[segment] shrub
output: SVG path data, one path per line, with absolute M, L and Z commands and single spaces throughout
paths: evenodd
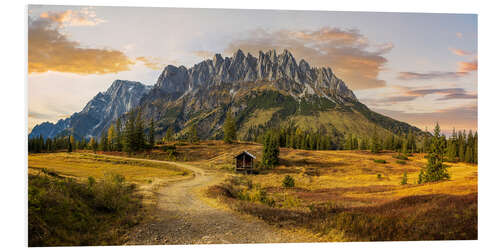
M 387 163 L 386 160 L 380 159 L 375 159 L 373 160 L 375 163 L 379 163 L 383 164 Z
M 382 178 L 382 176 L 379 172 L 377 175 L 377 179 L 381 180 Z
M 294 178 L 289 175 L 286 175 L 282 182 L 283 186 L 283 187 L 290 188 L 288 187 L 293 187 L 295 186 L 295 182 Z
M 400 154 L 396 155 L 391 156 L 396 159 L 403 160 L 409 160 L 409 158 L 407 156 Z
M 406 185 L 408 181 L 407 173 L 405 170 L 404 172 L 401 183 L 402 185 Z
M 292 195 L 287 195 L 284 200 L 282 205 L 286 208 L 290 208 L 299 207 L 300 205 L 300 199 Z
M 396 163 L 403 165 L 407 164 L 406 163 L 406 161 L 402 160 L 397 160 Z

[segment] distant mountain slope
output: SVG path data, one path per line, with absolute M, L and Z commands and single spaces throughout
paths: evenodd
M 235 114 L 239 139 L 250 140 L 261 130 L 291 122 L 305 130 L 323 130 L 328 134 L 340 133 L 344 134 L 351 133 L 363 136 L 371 136 L 374 126 L 378 127 L 381 133 L 405 134 L 412 130 L 418 134 L 422 132 L 417 128 L 374 112 L 358 101 L 354 94 L 341 79 L 336 76 L 330 68 L 312 67 L 304 60 L 297 62 L 291 53 L 285 49 L 280 55 L 274 50 L 262 52 L 256 57 L 238 50 L 232 57 L 223 58 L 218 53 L 211 59 L 203 61 L 188 69 L 183 66 L 177 67 L 170 65 L 166 67 L 149 93 L 145 95 L 137 109 L 141 111 L 145 119 L 154 118 L 160 126 L 156 133 L 160 135 L 171 125 L 181 138 L 190 125 L 196 124 L 199 135 L 203 138 L 222 138 L 222 127 L 227 111 L 231 110 Z
M 115 80 L 105 92 L 100 92 L 91 100 L 85 106 L 82 111 L 75 113 L 70 117 L 65 119 L 60 120 L 56 123 L 45 122 L 34 127 L 29 135 L 30 138 L 37 137 L 41 135 L 46 138 L 52 138 L 62 134 L 73 133 L 79 138 L 83 137 L 98 136 L 114 121 L 121 115 L 129 111 L 138 105 L 141 98 L 150 90 L 150 86 L 147 86 L 139 82 L 120 80 Z

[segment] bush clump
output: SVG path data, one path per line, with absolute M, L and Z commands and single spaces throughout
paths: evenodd
M 373 160 L 375 163 L 379 163 L 383 164 L 387 163 L 387 161 L 382 159 L 375 159 Z
M 392 157 L 396 159 L 403 160 L 407 161 L 408 160 L 410 159 L 406 156 L 402 154 L 397 154 L 399 155 L 393 155 Z
M 283 180 L 282 183 L 283 187 L 288 188 L 293 187 L 295 186 L 295 182 L 294 178 L 289 175 L 286 175 Z

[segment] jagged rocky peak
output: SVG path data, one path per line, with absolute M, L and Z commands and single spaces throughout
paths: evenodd
M 35 126 L 30 134 L 30 137 L 42 135 L 47 138 L 55 137 L 68 130 L 72 130 L 75 135 L 80 137 L 91 136 L 98 136 L 114 121 L 121 115 L 139 105 L 140 99 L 152 88 L 139 82 L 123 80 L 115 80 L 106 91 L 100 92 L 90 100 L 80 112 L 75 113 L 69 118 L 59 120 L 57 123 L 46 123 Z
M 329 67 L 312 67 L 303 59 L 299 60 L 299 65 L 290 50 L 285 49 L 279 54 L 273 49 L 258 52 L 258 58 L 249 53 L 245 54 L 240 48 L 233 53 L 232 57 L 227 57 L 223 58 L 221 54 L 215 54 L 213 58 L 205 60 L 188 69 L 183 66 L 178 67 L 170 65 L 166 67 L 160 76 L 157 82 L 156 87 L 168 93 L 183 93 L 194 90 L 200 87 L 209 87 L 212 85 L 218 85 L 222 83 L 231 83 L 265 81 L 271 84 L 280 80 L 280 86 L 287 90 L 292 90 L 309 94 L 313 93 L 322 96 L 343 100 L 358 101 L 354 94 L 345 84 L 341 79 L 337 78 Z M 292 84 L 298 84 L 298 87 L 291 87 Z

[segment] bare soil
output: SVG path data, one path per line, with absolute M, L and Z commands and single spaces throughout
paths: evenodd
M 157 207 L 153 213 L 153 217 L 135 228 L 129 235 L 128 245 L 187 244 L 215 244 L 238 243 L 266 243 L 308 241 L 298 236 L 292 236 L 255 218 L 246 218 L 229 210 L 212 206 L 206 203 L 200 196 L 202 190 L 207 187 L 223 180 L 223 176 L 215 171 L 208 171 L 185 163 L 167 162 L 194 172 L 194 178 L 171 183 L 162 187 L 158 191 L 158 202 Z

